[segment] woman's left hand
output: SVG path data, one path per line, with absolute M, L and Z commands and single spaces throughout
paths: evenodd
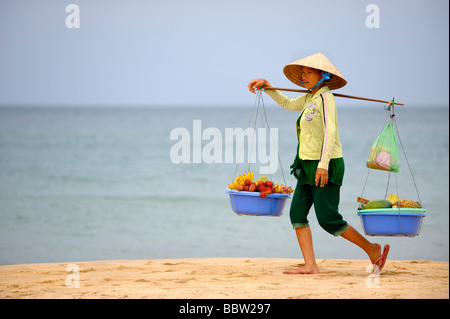
M 320 182 L 320 187 L 322 187 L 326 185 L 328 181 L 328 170 L 322 168 L 318 168 L 316 172 L 315 180 L 316 184 L 316 186 L 318 186 Z

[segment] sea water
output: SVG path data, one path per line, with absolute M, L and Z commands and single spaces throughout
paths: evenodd
M 192 133 L 194 121 L 201 121 L 202 129 L 213 128 L 224 133 L 226 128 L 246 128 L 250 126 L 263 126 L 264 122 L 249 123 L 254 108 L 250 105 L 230 108 L 213 106 L 200 108 L 182 107 L 0 107 L 0 264 L 83 261 L 91 260 L 220 257 L 303 258 L 289 220 L 289 199 L 281 217 L 238 216 L 232 212 L 229 199 L 225 193 L 227 186 L 234 178 L 250 169 L 258 175 L 259 163 L 218 162 L 176 163 L 170 158 L 171 150 L 178 141 L 170 138 L 173 129 L 182 128 Z M 399 145 L 402 164 L 402 172 L 397 175 L 365 168 L 371 145 L 383 128 L 387 114 L 381 104 L 364 103 L 359 106 L 341 107 L 338 112 L 340 138 L 342 143 L 346 169 L 341 195 L 340 212 L 349 223 L 363 234 L 363 230 L 357 212 L 357 196 L 381 200 L 387 193 L 399 193 L 400 197 L 415 200 L 419 197 L 427 211 L 418 237 L 409 238 L 387 237 L 367 237 L 372 241 L 391 244 L 390 259 L 421 259 L 449 261 L 449 136 L 448 107 L 397 107 L 395 119 L 403 148 Z M 269 127 L 278 129 L 279 169 L 269 178 L 295 188 L 295 178 L 288 173 L 297 147 L 295 124 L 298 112 L 287 111 L 272 104 L 266 107 Z M 335 238 L 321 229 L 312 210 L 309 216 L 317 258 L 366 259 L 364 251 L 342 238 Z M 246 151 L 245 145 L 231 145 L 236 154 L 242 147 Z M 200 140 L 200 148 L 210 141 Z

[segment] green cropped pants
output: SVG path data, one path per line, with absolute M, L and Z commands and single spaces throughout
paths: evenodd
M 340 198 L 340 186 L 330 181 L 323 187 L 298 182 L 293 197 L 290 209 L 290 219 L 294 229 L 310 226 L 309 225 L 307 217 L 312 206 L 313 205 L 320 226 L 329 233 L 335 236 L 340 236 L 348 227 L 347 223 L 340 214 L 338 209 Z

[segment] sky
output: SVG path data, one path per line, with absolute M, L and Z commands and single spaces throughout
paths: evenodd
M 298 0 L 258 1 L 174 0 L 155 1 L 133 0 L 0 0 L 0 106 L 36 105 L 67 106 L 230 106 L 253 105 L 254 97 L 247 90 L 247 83 L 254 78 L 266 78 L 276 87 L 298 88 L 285 77 L 282 70 L 286 64 L 318 52 L 324 53 L 346 78 L 348 85 L 334 92 L 385 100 L 395 97 L 396 101 L 417 107 L 436 105 L 448 107 L 449 95 L 449 0 L 322 0 L 308 1 Z M 79 7 L 79 28 L 68 28 L 66 18 L 74 12 L 65 10 L 70 3 Z M 375 11 L 366 8 L 373 3 L 379 9 L 377 17 Z M 346 99 L 342 104 L 349 105 L 361 102 Z

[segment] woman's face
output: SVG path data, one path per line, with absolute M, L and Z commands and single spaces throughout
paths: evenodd
M 322 77 L 322 75 L 320 71 L 316 69 L 308 67 L 302 67 L 302 79 L 304 83 L 304 86 L 308 89 L 312 89 Z

